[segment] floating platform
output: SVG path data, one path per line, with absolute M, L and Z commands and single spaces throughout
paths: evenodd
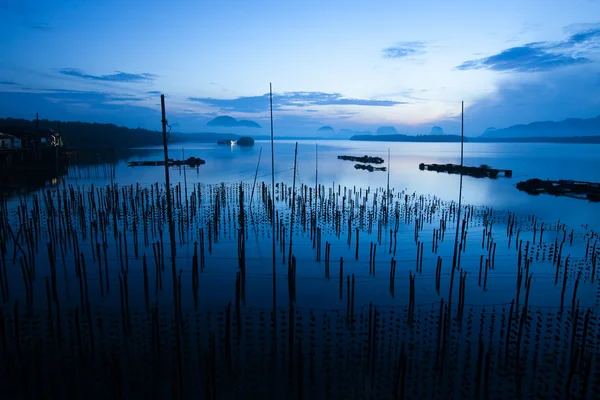
M 451 174 L 461 174 L 479 178 L 487 177 L 492 178 L 496 178 L 501 175 L 507 178 L 512 178 L 512 170 L 496 169 L 486 165 L 485 164 L 478 167 L 464 166 L 453 164 L 426 164 L 422 163 L 418 166 L 420 170 L 425 170 L 439 172 L 443 172 Z
M 371 164 L 381 164 L 385 162 L 382 158 L 378 157 L 363 156 L 361 157 L 352 156 L 340 155 L 342 156 L 338 156 L 338 159 L 349 161 L 353 161 L 362 163 Z
M 190 157 L 185 160 L 178 160 L 168 159 L 168 165 L 172 167 L 175 166 L 182 166 L 197 167 L 201 165 L 205 164 L 205 161 L 199 158 L 195 157 Z M 159 161 L 129 161 L 128 164 L 129 167 L 147 166 L 164 166 L 166 162 L 161 160 Z
M 370 172 L 377 171 L 386 171 L 386 167 L 375 167 L 371 165 L 359 164 L 355 164 L 354 168 L 357 169 L 366 170 Z
M 542 180 L 534 178 L 517 183 L 516 187 L 520 190 L 532 195 L 538 195 L 543 193 L 558 196 L 565 196 L 582 199 L 586 199 L 595 202 L 600 202 L 600 183 L 568 180 Z

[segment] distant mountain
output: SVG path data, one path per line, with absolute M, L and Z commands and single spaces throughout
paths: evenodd
M 432 127 L 430 132 L 429 135 L 443 135 L 445 134 L 442 128 L 438 126 L 433 126 L 435 127 Z
M 494 132 L 498 129 L 494 127 L 488 127 L 481 136 L 494 136 Z
M 228 116 L 220 116 L 213 119 L 206 124 L 206 126 L 217 127 L 241 127 L 258 128 L 262 127 L 254 121 L 246 120 L 238 120 L 232 117 Z
M 398 134 L 397 130 L 394 127 L 390 126 L 384 126 L 379 128 L 378 128 L 376 132 L 376 135 L 393 135 Z
M 330 126 L 324 126 L 318 129 L 319 134 L 320 133 L 335 133 L 335 129 Z
M 351 137 L 350 140 L 357 141 L 375 141 L 398 142 L 460 142 L 462 138 L 458 135 L 424 135 L 414 136 L 399 134 L 394 134 L 392 135 L 356 135 Z M 465 138 L 465 142 L 471 140 L 466 138 Z
M 502 129 L 489 128 L 480 136 L 488 138 L 531 137 L 529 138 L 538 137 L 552 138 L 559 137 L 588 136 L 596 136 L 600 135 L 600 116 L 588 119 L 578 119 L 572 118 L 556 122 L 552 121 L 534 122 L 526 125 L 522 124 L 512 126 Z
M 600 144 L 600 136 L 580 136 L 558 137 L 506 137 L 481 136 L 477 137 L 469 137 L 469 142 L 494 143 L 550 143 L 573 144 Z

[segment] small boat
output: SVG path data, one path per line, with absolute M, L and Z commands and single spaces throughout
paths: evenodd
M 234 144 L 235 142 L 232 140 L 220 140 L 216 143 L 219 145 L 228 145 L 230 146 Z

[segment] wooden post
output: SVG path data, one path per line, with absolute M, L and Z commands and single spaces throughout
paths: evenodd
M 289 243 L 288 262 L 288 266 L 290 265 L 292 256 L 292 249 L 293 229 L 295 214 L 295 196 L 296 174 L 297 153 L 298 147 L 298 143 L 297 141 L 295 147 L 294 168 L 294 172 L 292 192 L 292 202 L 290 222 L 290 234 Z
M 175 229 L 173 215 L 173 210 L 170 187 L 169 167 L 168 160 L 167 129 L 167 122 L 165 110 L 165 105 L 164 94 L 161 95 L 162 130 L 164 155 L 165 163 L 165 178 L 166 188 L 167 210 L 167 214 L 169 226 L 169 230 L 171 249 L 171 257 L 172 277 L 175 313 L 175 322 L 177 327 L 176 332 L 177 337 L 178 363 L 179 377 L 181 378 L 182 369 L 181 350 L 180 325 L 178 301 L 178 283 L 176 269 L 176 248 Z
M 252 189 L 250 201 L 250 205 L 249 206 L 250 212 L 252 212 L 252 206 L 253 198 L 256 182 L 258 172 L 262 153 L 262 148 L 261 146 L 259 153 L 258 161 L 253 184 Z

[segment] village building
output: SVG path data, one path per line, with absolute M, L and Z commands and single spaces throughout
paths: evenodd
M 16 136 L 0 132 L 0 150 L 6 150 L 19 149 L 22 147 L 21 144 L 21 139 L 16 137 Z

